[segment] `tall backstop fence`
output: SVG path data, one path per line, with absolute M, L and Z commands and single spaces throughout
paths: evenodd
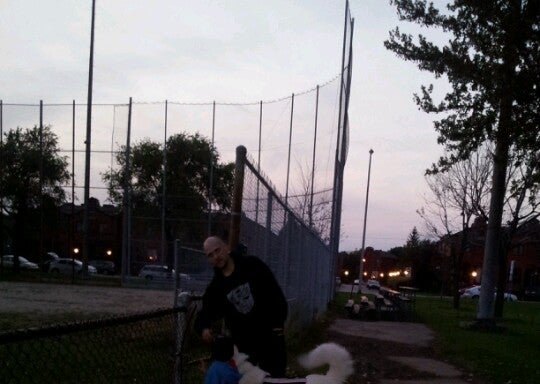
M 181 238 L 184 245 L 198 248 L 204 235 L 217 230 L 231 206 L 227 195 L 232 179 L 230 164 L 234 159 L 234 148 L 240 140 L 257 156 L 257 168 L 264 167 L 282 194 L 290 196 L 289 203 L 304 217 L 321 226 L 329 219 L 320 211 L 333 202 L 334 163 L 339 105 L 338 79 L 305 92 L 274 101 L 240 104 L 211 103 L 191 104 L 168 102 L 151 103 L 97 104 L 93 106 L 92 146 L 90 160 L 90 186 L 84 183 L 85 150 L 84 137 L 86 109 L 84 104 L 20 104 L 0 103 L 2 135 L 1 153 L 2 175 L 1 201 L 2 207 L 2 254 L 17 254 L 42 263 L 42 255 L 51 250 L 62 257 L 82 258 L 83 243 L 84 188 L 90 189 L 90 247 L 86 259 L 103 259 L 122 264 L 122 253 L 127 253 L 128 267 L 126 273 L 136 275 L 143 264 L 150 263 L 171 264 L 174 238 Z M 28 194 L 20 195 L 21 186 L 28 186 Z M 330 241 L 329 227 L 324 237 Z M 129 239 L 126 245 L 121 239 L 125 236 Z
M 352 69 L 353 20 L 346 5 L 342 65 L 337 76 L 306 91 L 293 93 L 283 98 L 250 102 L 135 102 L 129 97 L 122 103 L 92 104 L 91 138 L 86 136 L 87 105 L 76 102 L 15 104 L 0 100 L 0 253 L 26 257 L 48 271 L 49 250 L 62 257 L 115 262 L 125 276 L 136 276 L 145 264 L 173 265 L 174 239 L 180 239 L 183 246 L 199 247 L 205 236 L 223 227 L 231 208 L 232 168 L 235 148 L 240 141 L 256 158 L 251 163 L 257 171 L 264 170 L 292 212 L 315 230 L 336 255 L 338 249 L 343 188 L 343 173 L 348 147 L 348 107 Z M 0 273 L 4 270 L 4 261 L 0 259 Z M 89 169 L 88 183 L 84 174 Z M 84 145 L 89 140 L 91 144 L 89 149 Z

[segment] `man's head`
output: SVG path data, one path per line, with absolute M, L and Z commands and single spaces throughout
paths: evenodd
M 208 260 L 212 267 L 222 270 L 226 267 L 229 262 L 230 258 L 230 250 L 228 245 L 220 238 L 216 236 L 211 236 L 204 241 L 203 248 L 204 251 L 207 256 Z

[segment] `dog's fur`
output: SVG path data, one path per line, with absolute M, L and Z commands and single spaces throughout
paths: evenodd
M 330 368 L 325 375 L 316 374 L 312 374 L 300 379 L 286 379 L 268 378 L 268 373 L 250 363 L 246 354 L 241 353 L 235 348 L 234 360 L 242 377 L 239 384 L 289 383 L 324 384 L 342 384 L 354 371 L 352 358 L 347 350 L 341 346 L 334 343 L 326 343 L 319 346 L 307 354 L 299 358 L 299 362 L 305 369 L 312 369 L 328 364 Z

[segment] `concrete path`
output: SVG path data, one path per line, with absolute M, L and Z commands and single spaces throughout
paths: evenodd
M 429 347 L 432 343 L 434 338 L 434 334 L 429 328 L 422 324 L 402 322 L 388 322 L 384 321 L 370 322 L 347 319 L 338 319 L 329 327 L 332 331 L 346 335 L 364 338 L 395 342 L 424 348 Z M 396 356 L 392 355 L 390 350 L 390 354 L 386 358 L 420 372 L 426 373 L 429 378 L 423 379 L 400 380 L 394 379 L 383 379 L 378 382 L 382 384 L 465 384 L 469 383 L 465 375 L 459 370 L 453 366 L 444 362 L 431 358 L 431 356 L 420 357 L 402 356 Z

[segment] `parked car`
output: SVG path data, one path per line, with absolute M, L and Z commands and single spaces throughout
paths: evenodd
M 465 289 L 461 295 L 462 298 L 467 298 L 478 299 L 480 295 L 480 292 L 481 286 L 478 285 Z M 517 296 L 511 293 L 505 291 L 504 295 L 504 299 L 508 301 L 517 301 Z M 496 294 L 496 292 L 493 293 Z
M 143 266 L 139 273 L 139 277 L 143 277 L 148 280 L 174 280 L 175 276 L 175 270 L 165 265 L 149 264 Z M 187 274 L 183 273 L 179 273 L 179 278 L 182 280 L 191 280 L 191 276 Z
M 523 299 L 526 300 L 531 300 L 540 301 L 540 286 L 532 286 L 525 288 L 523 295 Z
M 367 288 L 370 289 L 375 289 L 379 290 L 381 286 L 378 280 L 370 279 L 369 279 L 366 284 Z
M 38 270 L 39 268 L 37 264 L 29 261 L 29 260 L 24 257 L 20 256 L 18 256 L 19 262 L 19 268 L 22 270 Z M 11 269 L 14 267 L 15 260 L 15 256 L 13 255 L 6 255 L 2 256 L 2 263 L 4 267 L 4 268 Z
M 50 263 L 59 259 L 60 257 L 55 252 L 49 251 L 44 255 L 43 260 L 41 264 L 41 267 L 42 271 L 47 272 L 49 271 Z
M 57 260 L 55 260 L 50 263 L 49 272 L 55 274 L 59 274 L 68 275 L 72 274 L 73 271 L 78 274 L 82 273 L 83 264 L 80 260 L 67 258 L 60 258 Z M 97 272 L 96 268 L 88 264 L 88 273 L 92 274 L 96 274 Z
M 152 264 L 148 264 L 143 266 L 139 273 L 139 277 L 142 277 L 148 280 L 155 280 L 153 279 L 162 280 L 166 280 L 170 279 L 170 280 L 174 279 L 175 270 L 165 265 Z
M 111 275 L 116 273 L 116 267 L 114 263 L 115 262 L 104 260 L 89 260 L 88 264 L 96 268 L 98 274 L 100 274 Z

